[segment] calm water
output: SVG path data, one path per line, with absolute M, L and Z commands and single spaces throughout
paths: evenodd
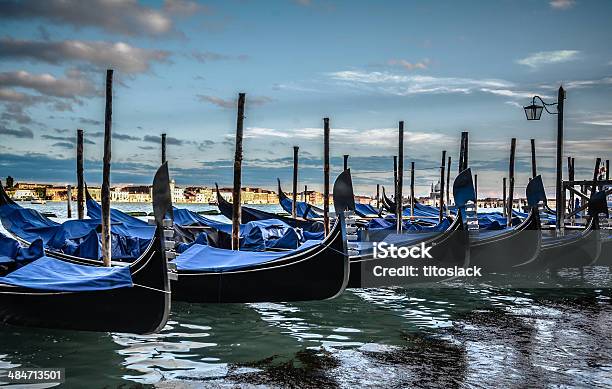
M 151 385 L 165 388 L 210 386 L 215 387 L 377 387 L 556 387 L 560 386 L 609 387 L 612 383 L 612 293 L 610 289 L 540 290 L 523 291 L 496 289 L 396 289 L 349 290 L 335 300 L 309 303 L 201 305 L 174 303 L 169 323 L 160 334 L 148 336 L 72 332 L 3 326 L 0 332 L 0 367 L 66 367 L 67 387 L 134 387 Z M 64 205 L 49 203 L 41 207 L 65 218 Z M 148 207 L 130 204 L 117 207 L 134 210 Z M 195 210 L 210 209 L 206 206 L 190 206 Z

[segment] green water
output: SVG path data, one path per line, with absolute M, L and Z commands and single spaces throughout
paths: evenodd
M 296 303 L 204 305 L 173 303 L 170 321 L 160 334 L 145 336 L 118 334 L 73 332 L 8 326 L 0 326 L 0 369 L 14 367 L 66 368 L 66 387 L 84 388 L 157 386 L 165 388 L 200 387 L 345 387 L 557 387 L 561 386 L 612 387 L 612 291 L 608 289 L 557 289 L 515 290 L 462 287 L 455 289 L 386 289 L 352 290 L 331 301 Z M 63 217 L 63 204 L 46 204 L 45 208 Z M 607 268 L 592 269 L 597 274 L 610 274 Z M 146 206 L 130 205 L 123 209 L 140 210 Z

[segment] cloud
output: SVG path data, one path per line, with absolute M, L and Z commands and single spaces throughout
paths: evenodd
M 125 74 L 143 73 L 149 71 L 152 64 L 156 62 L 167 62 L 170 54 L 168 51 L 143 49 L 121 42 L 87 41 L 72 40 L 60 41 L 43 41 L 21 40 L 3 37 L 0 41 L 0 59 L 27 59 L 35 61 L 40 61 L 56 65 L 69 62 L 82 62 L 90 64 L 97 70 L 102 70 L 108 68 L 114 68 Z
M 114 139 L 130 141 L 140 140 L 142 138 L 126 134 L 112 131 L 112 138 Z M 88 134 L 90 136 L 96 138 L 103 138 L 104 136 L 104 132 L 100 131 L 99 132 L 95 132 Z
M 549 3 L 551 7 L 551 8 L 559 10 L 566 10 L 573 7 L 575 5 L 575 1 L 573 0 L 551 0 Z
M 576 50 L 559 50 L 555 51 L 549 51 L 537 52 L 532 54 L 525 58 L 517 60 L 516 63 L 527 66 L 533 68 L 537 68 L 543 65 L 561 63 L 567 62 L 579 59 L 580 51 Z
M 166 13 L 173 14 L 184 16 L 192 15 L 198 12 L 207 8 L 193 1 L 179 0 L 164 0 L 163 8 Z
M 403 59 L 392 59 L 388 61 L 389 66 L 390 65 L 395 65 L 402 66 L 404 69 L 409 70 L 420 69 L 424 70 L 428 68 L 430 61 L 429 59 L 425 59 L 421 61 L 413 63 Z
M 68 78 L 57 78 L 50 74 L 33 74 L 22 70 L 13 72 L 4 72 L 0 73 L 0 87 L 20 87 L 35 90 L 44 95 L 65 98 L 70 98 L 74 99 L 80 96 L 87 97 L 97 96 L 99 93 L 90 81 L 83 78 L 79 78 L 78 72 L 69 72 Z
M 388 72 L 367 72 L 354 70 L 327 73 L 330 78 L 339 82 L 343 86 L 371 90 L 381 93 L 399 96 L 405 96 L 419 94 L 426 94 L 471 93 L 475 91 L 481 91 L 490 93 L 500 89 L 508 89 L 514 86 L 511 82 L 497 79 L 479 79 L 448 77 L 439 77 L 416 75 L 400 75 Z
M 103 123 L 103 122 L 98 120 L 80 117 L 78 119 L 81 124 L 97 125 L 102 125 Z
M 73 149 L 75 146 L 75 144 L 70 142 L 58 142 L 53 144 L 52 143 L 52 147 L 57 147 L 67 149 Z
M 24 110 L 24 104 L 16 102 L 5 103 L 5 110 L 0 117 L 0 119 L 9 121 L 13 121 L 22 124 L 29 124 L 35 122 Z
M 230 55 L 224 54 L 208 51 L 193 51 L 190 56 L 199 62 L 204 63 L 214 61 L 222 61 L 233 60 L 244 61 L 250 58 L 249 56 L 244 54 L 236 55 Z
M 335 139 L 351 139 L 351 145 L 389 147 L 397 145 L 398 139 L 398 128 L 364 129 L 353 129 L 333 128 L 332 133 L 332 141 Z M 279 129 L 255 127 L 247 127 L 244 132 L 244 138 L 264 139 L 268 138 L 297 139 L 311 140 L 316 139 L 322 139 L 323 135 L 323 128 L 300 128 L 279 130 Z M 440 143 L 446 139 L 443 134 L 431 132 L 406 131 L 404 137 L 405 142 L 409 144 L 423 144 Z M 231 138 L 235 135 L 228 135 L 227 138 Z
M 237 100 L 227 100 L 216 96 L 196 94 L 197 99 L 203 102 L 207 102 L 222 108 L 228 109 L 233 108 L 237 106 Z M 274 101 L 272 98 L 265 96 L 251 96 L 253 97 L 246 96 L 246 105 L 261 106 Z
M 0 18 L 12 20 L 19 19 L 25 20 L 30 19 L 40 19 L 62 25 L 70 25 L 76 28 L 87 27 L 96 27 L 111 33 L 119 33 L 129 35 L 139 35 L 160 36 L 175 33 L 172 19 L 165 13 L 160 10 L 140 5 L 137 0 L 114 1 L 102 0 L 93 0 L 85 2 L 78 0 L 48 0 L 44 1 L 32 0 L 0 0 Z M 178 2 L 170 0 L 167 10 L 176 10 Z M 179 2 L 185 4 L 189 2 Z
M 50 140 L 61 141 L 66 143 L 70 143 L 72 145 L 76 144 L 76 136 L 73 137 L 69 136 L 60 136 L 44 134 L 45 135 L 41 135 L 41 138 Z M 84 138 L 84 143 L 86 144 L 90 144 L 94 145 L 96 143 L 86 138 Z
M 161 136 L 158 136 L 146 135 L 143 137 L 143 141 L 152 143 L 156 143 L 160 145 L 161 148 Z M 182 146 L 185 142 L 182 140 L 172 137 L 168 137 L 167 135 L 166 140 L 167 145 L 171 145 Z
M 9 136 L 13 136 L 19 138 L 24 138 L 33 139 L 33 131 L 25 127 L 21 127 L 19 130 L 11 129 L 5 127 L 1 125 L 0 126 L 0 134 Z

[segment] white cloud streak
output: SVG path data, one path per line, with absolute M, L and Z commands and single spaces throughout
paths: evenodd
M 518 60 L 517 59 L 516 63 L 533 68 L 537 68 L 543 65 L 562 63 L 572 61 L 579 59 L 580 51 L 576 50 L 558 50 L 556 51 L 545 51 L 533 53 L 526 57 Z

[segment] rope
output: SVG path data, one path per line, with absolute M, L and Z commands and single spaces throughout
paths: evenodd
M 133 284 L 134 286 L 143 288 L 167 294 L 171 294 L 171 291 L 167 291 L 151 287 L 134 283 Z

